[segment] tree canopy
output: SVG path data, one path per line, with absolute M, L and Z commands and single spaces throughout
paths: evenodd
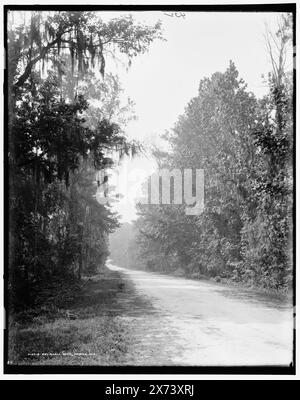
M 190 101 L 171 132 L 163 136 L 171 144 L 168 152 L 154 151 L 159 168 L 204 169 L 205 193 L 205 211 L 199 216 L 187 216 L 183 205 L 138 205 L 139 215 L 136 225 L 137 264 L 153 270 L 179 271 L 183 273 L 241 282 L 251 285 L 284 290 L 290 286 L 292 281 L 292 176 L 293 122 L 291 74 L 285 68 L 285 51 L 291 38 L 291 20 L 283 16 L 275 38 L 279 55 L 271 54 L 273 69 L 268 76 L 269 94 L 258 100 L 247 88 L 246 84 L 239 76 L 238 71 L 232 60 L 224 73 L 218 72 L 200 81 L 198 95 Z
M 129 142 L 124 132 L 127 119 L 131 117 L 133 104 L 130 100 L 123 106 L 120 96 L 122 89 L 117 77 L 105 72 L 106 59 L 121 54 L 130 62 L 134 57 L 145 52 L 154 40 L 161 37 L 160 22 L 152 26 L 137 24 L 131 16 L 116 18 L 104 22 L 99 13 L 81 12 L 18 12 L 10 11 L 8 21 L 9 165 L 10 227 L 9 282 L 11 305 L 17 308 L 32 306 L 43 286 L 54 277 L 65 280 L 101 270 L 108 255 L 108 234 L 118 226 L 118 218 L 108 205 L 99 204 L 96 197 L 98 186 L 104 184 L 96 179 L 98 169 L 112 165 L 111 152 L 121 156 L 139 150 L 137 142 Z

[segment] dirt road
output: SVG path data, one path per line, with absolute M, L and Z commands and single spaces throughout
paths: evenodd
M 125 279 L 134 283 L 137 293 L 149 300 L 156 311 L 153 323 L 156 327 L 144 329 L 141 340 L 147 348 L 154 341 L 159 342 L 162 347 L 169 347 L 168 363 L 179 365 L 246 365 L 289 365 L 292 360 L 293 311 L 291 307 L 280 302 L 247 290 L 238 289 L 206 281 L 199 281 L 147 272 L 124 269 L 108 264 L 109 269 L 121 272 Z M 147 320 L 147 310 L 145 310 L 144 320 Z

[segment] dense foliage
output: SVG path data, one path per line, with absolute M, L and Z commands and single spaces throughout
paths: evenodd
M 280 54 L 277 63 L 272 53 L 273 71 L 268 75 L 269 94 L 259 100 L 248 90 L 244 81 L 240 79 L 233 61 L 224 73 L 217 72 L 200 82 L 198 95 L 190 101 L 171 133 L 165 136 L 171 147 L 169 152 L 155 151 L 159 168 L 180 168 L 204 169 L 205 189 L 205 210 L 200 216 L 186 216 L 184 205 L 138 205 L 139 217 L 136 223 L 136 242 L 139 260 L 138 264 L 148 269 L 227 279 L 272 289 L 286 289 L 292 283 L 292 171 L 293 157 L 292 88 L 291 75 L 284 70 L 283 54 L 291 38 L 291 20 L 283 17 L 276 37 Z
M 137 144 L 127 140 L 122 129 L 132 109 L 132 102 L 122 105 L 120 98 L 121 89 L 118 79 L 110 74 L 104 77 L 106 57 L 108 53 L 113 56 L 118 52 L 129 60 L 147 50 L 152 41 L 161 36 L 159 23 L 153 27 L 136 24 L 130 16 L 103 22 L 97 13 L 79 12 L 11 12 L 8 19 L 8 59 L 9 153 L 9 285 L 10 305 L 18 309 L 34 305 L 38 294 L 49 281 L 60 279 L 66 282 L 80 278 L 83 273 L 95 272 L 104 265 L 108 252 L 108 234 L 118 226 L 117 218 L 108 205 L 99 204 L 96 198 L 97 187 L 104 183 L 96 180 L 96 171 L 113 163 L 108 153 L 114 153 L 120 157 L 125 153 L 137 151 Z

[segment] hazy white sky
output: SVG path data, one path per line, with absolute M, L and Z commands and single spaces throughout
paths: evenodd
M 158 41 L 152 44 L 148 53 L 137 57 L 128 71 L 121 67 L 116 67 L 108 64 L 106 69 L 118 73 L 126 94 L 136 103 L 135 109 L 138 119 L 129 123 L 126 131 L 129 136 L 144 141 L 148 144 L 155 144 L 161 147 L 163 143 L 159 138 L 162 133 L 171 129 L 191 98 L 197 95 L 198 86 L 201 79 L 212 74 L 217 71 L 225 71 L 229 64 L 229 60 L 233 60 L 241 76 L 248 84 L 249 91 L 253 91 L 257 96 L 261 96 L 267 92 L 267 88 L 263 81 L 262 76 L 272 69 L 268 57 L 264 37 L 265 23 L 274 31 L 279 14 L 273 13 L 189 12 L 185 14 L 185 18 L 168 16 L 161 12 L 133 12 L 135 19 L 149 24 L 161 20 L 166 41 Z M 127 179 L 130 193 L 129 201 L 124 201 L 115 206 L 118 212 L 122 214 L 123 220 L 129 221 L 135 218 L 135 209 L 133 200 L 135 194 L 139 195 L 140 181 L 154 169 L 154 161 L 141 158 L 126 163 L 123 168 L 122 185 L 121 191 L 126 192 L 125 183 Z M 116 17 L 118 13 L 106 13 L 105 18 Z

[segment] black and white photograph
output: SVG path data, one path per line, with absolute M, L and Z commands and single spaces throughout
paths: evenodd
M 5 5 L 3 34 L 5 51 L 4 92 L 4 261 L 5 319 L 4 368 L 7 373 L 66 371 L 125 372 L 144 373 L 162 371 L 200 374 L 211 369 L 214 373 L 246 371 L 295 374 L 295 204 L 296 4 L 262 4 L 219 6 L 68 5 L 25 4 Z M 191 396 L 192 386 L 186 385 L 184 394 Z

